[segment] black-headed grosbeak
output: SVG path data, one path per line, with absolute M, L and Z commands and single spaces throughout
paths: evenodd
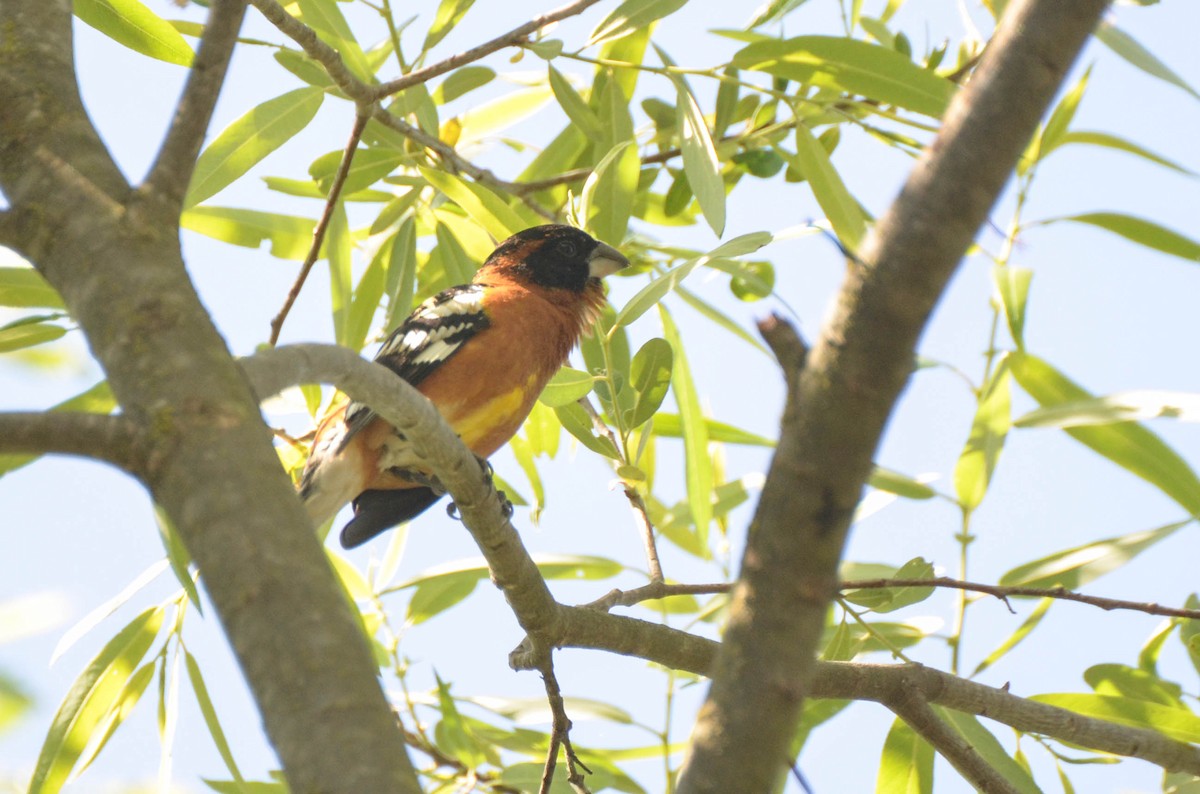
M 471 451 L 482 459 L 491 455 L 517 432 L 545 385 L 566 361 L 579 336 L 591 325 L 605 301 L 601 278 L 629 265 L 619 251 L 570 226 L 545 225 L 524 230 L 501 243 L 467 284 L 449 288 L 422 303 L 384 342 L 375 359 L 394 371 L 430 400 Z M 420 514 L 442 496 L 404 437 L 363 403 L 351 402 L 334 409 L 320 421 L 298 489 L 312 519 L 319 525 L 352 502 L 355 516 L 341 531 L 343 547 L 356 547 L 389 528 Z

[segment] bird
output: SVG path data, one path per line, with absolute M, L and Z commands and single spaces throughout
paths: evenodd
M 522 230 L 500 243 L 467 284 L 449 287 L 423 302 L 384 340 L 375 358 L 427 397 L 472 452 L 484 462 L 521 427 L 548 380 L 564 365 L 581 335 L 588 332 L 606 302 L 602 279 L 630 265 L 620 251 L 567 224 L 547 224 Z M 363 403 L 341 400 L 320 420 L 297 489 L 316 527 L 331 519 L 349 502 L 355 514 L 340 533 L 341 546 L 351 549 L 414 517 L 438 501 L 444 492 L 415 454 L 406 438 Z

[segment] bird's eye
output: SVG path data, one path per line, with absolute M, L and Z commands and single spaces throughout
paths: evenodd
M 567 257 L 576 257 L 577 251 L 575 244 L 569 241 L 560 241 L 557 245 L 557 249 L 559 253 Z

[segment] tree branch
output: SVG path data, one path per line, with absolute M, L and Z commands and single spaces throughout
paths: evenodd
M 952 101 L 937 139 L 926 149 L 895 203 L 879 222 L 848 273 L 835 309 L 794 388 L 790 388 L 778 445 L 752 525 L 709 695 L 693 729 L 691 751 L 681 771 L 679 794 L 768 789 L 788 755 L 787 747 L 815 668 L 815 651 L 823 632 L 825 612 L 837 586 L 836 572 L 852 516 L 885 424 L 910 375 L 916 343 L 940 295 L 1010 175 L 1025 144 L 1108 3 L 1104 0 L 1016 0 L 1010 2 L 978 71 Z
M 270 23 L 298 44 L 305 53 L 322 65 L 339 88 L 357 103 L 369 103 L 375 100 L 371 87 L 357 78 L 348 68 L 338 52 L 319 38 L 315 31 L 287 12 L 284 7 L 274 0 L 248 0 Z
M 171 215 L 178 215 L 217 100 L 225 79 L 228 66 L 246 10 L 245 0 L 215 0 L 211 6 L 197 54 L 164 142 L 142 188 L 145 192 L 165 200 Z
M 16 412 L 0 413 L 0 454 L 37 456 L 44 454 L 61 454 L 87 457 L 109 463 L 140 479 L 146 470 L 146 438 L 140 427 L 123 416 L 63 411 L 65 412 Z
M 1200 620 L 1200 610 L 1160 606 L 1156 603 L 1139 602 L 1080 594 L 1060 586 L 1048 588 L 990 585 L 962 581 L 948 577 L 938 577 L 929 579 L 885 579 L 841 582 L 839 590 L 872 589 L 895 587 L 939 587 L 984 593 L 1006 601 L 1009 597 L 1018 596 L 1042 597 L 1072 601 L 1097 607 L 1107 611 L 1118 610 L 1130 610 L 1158 616 L 1175 617 Z

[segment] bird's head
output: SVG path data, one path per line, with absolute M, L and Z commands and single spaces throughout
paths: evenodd
M 560 289 L 582 294 L 590 287 L 598 288 L 600 279 L 628 266 L 629 260 L 613 247 L 597 240 L 579 229 L 564 225 L 550 224 L 525 229 L 502 242 L 483 265 L 475 279 L 479 283 L 493 273 L 545 289 Z

